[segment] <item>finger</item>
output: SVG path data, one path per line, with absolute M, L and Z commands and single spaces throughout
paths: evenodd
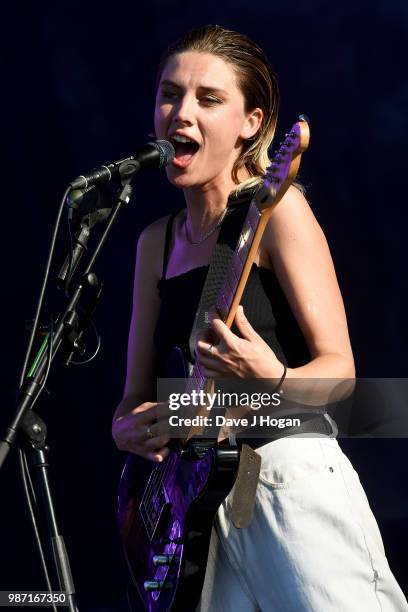
M 169 432 L 169 418 L 172 414 L 169 410 L 168 403 L 162 404 L 165 408 L 162 414 L 158 418 L 151 422 L 143 426 L 144 430 L 144 434 L 143 441 L 155 438 L 159 436 L 168 436 Z
M 219 363 L 220 363 L 218 359 L 215 359 L 208 354 L 204 353 L 200 353 L 197 357 L 200 364 L 209 367 L 213 366 L 215 369 Z
M 129 438 L 121 441 L 120 450 L 132 453 L 155 462 L 161 462 L 169 455 L 170 449 L 164 445 L 169 441 L 169 436 L 163 436 L 161 437 L 157 437 L 147 441 L 139 442 L 133 438 Z
M 157 449 L 151 450 L 146 449 L 144 446 L 136 445 L 128 445 L 124 450 L 128 452 L 132 453 L 151 461 L 156 462 L 161 462 L 170 455 L 170 449 L 165 446 Z
M 227 377 L 230 371 L 226 362 L 222 361 L 216 361 L 209 358 L 208 359 L 204 357 L 199 357 L 199 363 L 204 376 L 208 376 L 207 372 L 216 372 L 218 377 L 222 376 Z
M 196 342 L 201 341 L 199 340 L 206 342 L 210 342 L 210 339 L 209 339 L 212 334 L 211 330 L 209 327 L 208 329 L 204 329 L 197 332 L 196 337 Z
M 208 368 L 204 368 L 203 371 L 205 378 L 217 378 L 221 377 L 223 373 L 214 369 Z
M 222 340 L 228 347 L 232 347 L 237 339 L 237 337 L 227 326 L 221 319 L 215 318 L 212 322 L 212 328 L 221 342 Z
M 160 449 L 153 452 L 149 452 L 146 456 L 146 458 L 157 463 L 159 463 L 163 461 L 168 457 L 170 453 L 170 449 L 168 447 L 164 447 Z
M 137 420 L 136 421 L 138 426 L 142 425 L 151 424 L 157 422 L 159 414 L 158 403 L 148 403 L 150 404 L 149 408 L 143 410 L 139 412 L 133 412 Z
M 133 444 L 139 439 L 138 433 L 138 429 L 136 423 L 137 417 L 129 414 L 119 418 L 114 421 L 112 429 L 113 436 L 120 450 L 129 450 L 128 446 Z
M 147 439 L 144 443 L 144 447 L 147 452 L 149 452 L 161 449 L 168 443 L 170 439 L 169 435 L 165 434 L 167 435 L 160 435 L 150 439 Z
M 145 402 L 137 406 L 128 413 L 134 415 L 144 413 L 153 409 L 157 404 L 156 402 Z
M 244 339 L 251 340 L 258 336 L 257 332 L 253 328 L 246 317 L 242 305 L 239 306 L 236 312 L 234 321 L 238 328 Z
M 201 355 L 208 357 L 218 355 L 217 347 L 207 341 L 198 341 L 197 344 L 197 352 Z
M 161 423 L 167 420 L 168 420 L 170 412 L 169 411 L 169 406 L 168 401 L 164 401 L 166 402 L 161 402 L 157 404 L 155 412 L 155 418 L 152 424 L 157 423 Z

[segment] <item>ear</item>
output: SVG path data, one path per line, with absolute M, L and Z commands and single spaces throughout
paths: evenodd
M 261 125 L 263 118 L 263 113 L 262 109 L 257 107 L 249 113 L 247 115 L 244 122 L 240 135 L 242 139 L 246 140 L 254 136 L 258 131 Z

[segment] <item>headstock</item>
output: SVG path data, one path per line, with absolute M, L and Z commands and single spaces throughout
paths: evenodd
M 261 213 L 276 204 L 282 197 L 297 175 L 298 170 L 302 153 L 308 148 L 310 137 L 309 125 L 305 116 L 301 115 L 299 121 L 293 125 L 291 129 L 286 135 L 272 159 L 270 165 L 267 169 L 263 179 L 263 183 L 257 192 L 255 198 L 255 202 L 258 208 Z

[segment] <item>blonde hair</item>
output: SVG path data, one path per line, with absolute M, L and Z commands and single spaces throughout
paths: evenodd
M 244 142 L 241 152 L 233 167 L 232 177 L 237 186 L 237 191 L 249 187 L 258 183 L 265 172 L 270 163 L 268 152 L 274 137 L 277 121 L 279 102 L 279 90 L 276 76 L 271 67 L 267 58 L 261 48 L 247 36 L 232 30 L 227 29 L 217 25 L 209 25 L 189 31 L 180 39 L 173 43 L 167 48 L 160 61 L 158 75 L 158 83 L 168 58 L 187 51 L 196 51 L 215 55 L 232 65 L 236 73 L 238 84 L 243 94 L 245 101 L 245 112 L 249 112 L 258 107 L 263 111 L 263 117 L 261 125 L 256 134 Z M 243 167 L 247 170 L 250 177 L 239 183 L 238 174 Z

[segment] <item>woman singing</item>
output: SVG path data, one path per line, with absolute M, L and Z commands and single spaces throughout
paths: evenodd
M 129 337 L 127 374 L 124 395 L 113 419 L 113 435 L 118 448 L 160 463 L 168 454 L 168 437 L 156 434 L 156 380 L 168 351 L 175 345 L 187 347 L 196 309 L 229 197 L 258 183 L 269 163 L 268 151 L 274 135 L 278 109 L 278 89 L 274 75 L 262 50 L 246 36 L 217 26 L 207 26 L 186 34 L 166 51 L 160 66 L 154 119 L 156 138 L 172 141 L 177 155 L 165 171 L 171 184 L 183 190 L 186 208 L 153 223 L 142 232 L 137 248 L 133 309 Z M 283 436 L 258 448 L 262 461 L 252 521 L 246 528 L 238 529 L 232 524 L 230 494 L 218 510 L 213 530 L 203 592 L 197 611 L 222 612 L 379 612 L 408 610 L 408 605 L 388 565 L 378 528 L 355 470 L 338 445 L 333 432 L 324 435 L 318 432 L 313 436 Z M 211 325 L 218 341 L 198 340 L 197 355 L 207 377 L 281 379 L 286 371 L 283 389 L 293 380 L 354 379 L 355 371 L 343 303 L 326 239 L 299 187 L 291 186 L 272 214 L 265 231 L 232 330 L 216 317 Z

